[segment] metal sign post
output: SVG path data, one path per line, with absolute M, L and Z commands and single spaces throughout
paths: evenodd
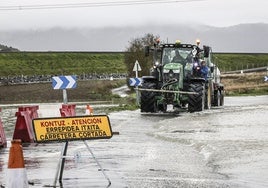
M 65 89 L 63 89 L 63 103 L 66 104 L 68 103 L 67 92 L 67 90 Z
M 108 188 L 111 184 L 111 181 L 110 180 L 104 171 L 104 170 L 100 164 L 97 159 L 94 155 L 90 148 L 89 147 L 86 141 L 85 140 L 83 141 L 88 150 L 91 154 L 93 158 L 101 170 L 101 171 L 106 179 L 107 179 L 108 183 L 108 187 L 107 185 Z
M 133 72 L 134 70 L 136 74 L 136 78 L 138 78 L 138 71 L 141 71 L 142 70 L 139 64 L 139 63 L 137 59 L 134 65 L 133 70 Z M 138 86 L 134 87 L 136 88 L 136 103 L 138 106 L 140 102 L 139 101 L 139 97 L 140 99 L 139 95 Z
M 59 182 L 61 184 L 62 184 L 62 180 L 64 167 L 65 163 L 65 159 L 67 152 L 68 146 L 68 142 L 67 140 L 64 144 L 63 148 L 62 157 L 60 169 Z
M 268 67 L 266 68 L 267 72 L 267 76 L 264 76 L 264 81 L 267 82 L 268 80 Z
M 112 137 L 112 132 L 108 116 L 89 116 L 78 116 L 55 118 L 38 118 L 33 120 L 33 126 L 36 139 L 37 143 L 51 142 L 55 141 L 57 142 L 61 141 L 65 141 L 64 145 L 63 145 L 54 181 L 53 187 L 56 187 L 58 177 L 59 181 L 61 188 L 62 186 L 62 181 L 63 173 L 68 146 L 68 141 L 75 140 L 82 140 L 95 161 L 100 168 L 104 176 L 108 181 L 108 188 L 111 184 L 110 178 L 108 178 L 100 164 L 87 144 L 85 140 L 90 139 L 106 139 Z M 68 102 L 66 89 L 72 88 L 76 88 L 76 76 L 60 76 L 56 77 L 52 77 L 52 83 L 53 89 L 63 89 L 63 101 L 66 105 Z M 51 125 L 52 122 L 54 128 L 51 130 L 45 125 Z
M 76 76 L 74 75 L 70 76 L 56 76 L 52 77 L 52 85 L 53 89 L 62 89 L 63 91 L 63 103 L 66 104 L 68 103 L 67 92 L 66 88 L 67 89 L 76 88 L 77 85 L 76 80 Z M 65 162 L 65 157 L 62 157 L 61 160 L 61 165 L 60 162 L 57 169 L 56 178 L 54 183 L 55 185 L 58 176 L 59 170 L 60 168 L 59 182 L 62 183 L 62 178 Z M 62 156 L 66 156 L 67 152 L 68 145 L 68 141 L 66 141 L 63 146 Z

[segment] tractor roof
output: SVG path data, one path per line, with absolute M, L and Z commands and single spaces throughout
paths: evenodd
M 193 49 L 199 47 L 197 45 L 189 44 L 180 44 L 182 43 L 178 44 L 174 43 L 176 44 L 160 44 L 160 47 L 163 48 L 192 48 Z

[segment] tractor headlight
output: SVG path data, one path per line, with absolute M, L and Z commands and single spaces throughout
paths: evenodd
M 176 69 L 178 70 L 173 70 L 174 73 L 179 74 L 180 73 L 180 69 Z
M 180 69 L 174 70 L 165 69 L 164 68 L 163 73 L 168 73 L 172 72 L 177 74 L 180 73 Z
M 197 71 L 200 70 L 200 66 L 196 61 L 193 65 L 193 69 Z
M 154 65 L 156 68 L 161 66 L 162 65 L 158 62 L 160 61 L 156 61 Z
M 166 69 L 164 69 L 163 72 L 164 74 L 169 73 L 170 70 Z

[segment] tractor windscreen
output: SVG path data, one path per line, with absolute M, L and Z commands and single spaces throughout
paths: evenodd
M 165 48 L 163 49 L 162 60 L 162 64 L 164 65 L 170 63 L 183 63 L 183 64 L 192 60 L 193 55 L 192 51 L 194 50 L 190 48 Z

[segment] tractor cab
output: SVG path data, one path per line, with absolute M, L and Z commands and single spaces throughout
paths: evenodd
M 180 73 L 183 74 L 181 78 L 181 80 L 189 78 L 192 74 L 193 68 L 195 63 L 199 62 L 199 59 L 204 56 L 201 52 L 200 48 L 196 45 L 188 44 L 182 44 L 177 42 L 174 44 L 166 44 L 160 45 L 161 49 L 161 64 L 163 67 L 163 75 L 164 81 L 165 81 L 167 77 L 172 78 L 172 74 Z M 168 76 L 165 74 L 169 73 L 170 75 Z

